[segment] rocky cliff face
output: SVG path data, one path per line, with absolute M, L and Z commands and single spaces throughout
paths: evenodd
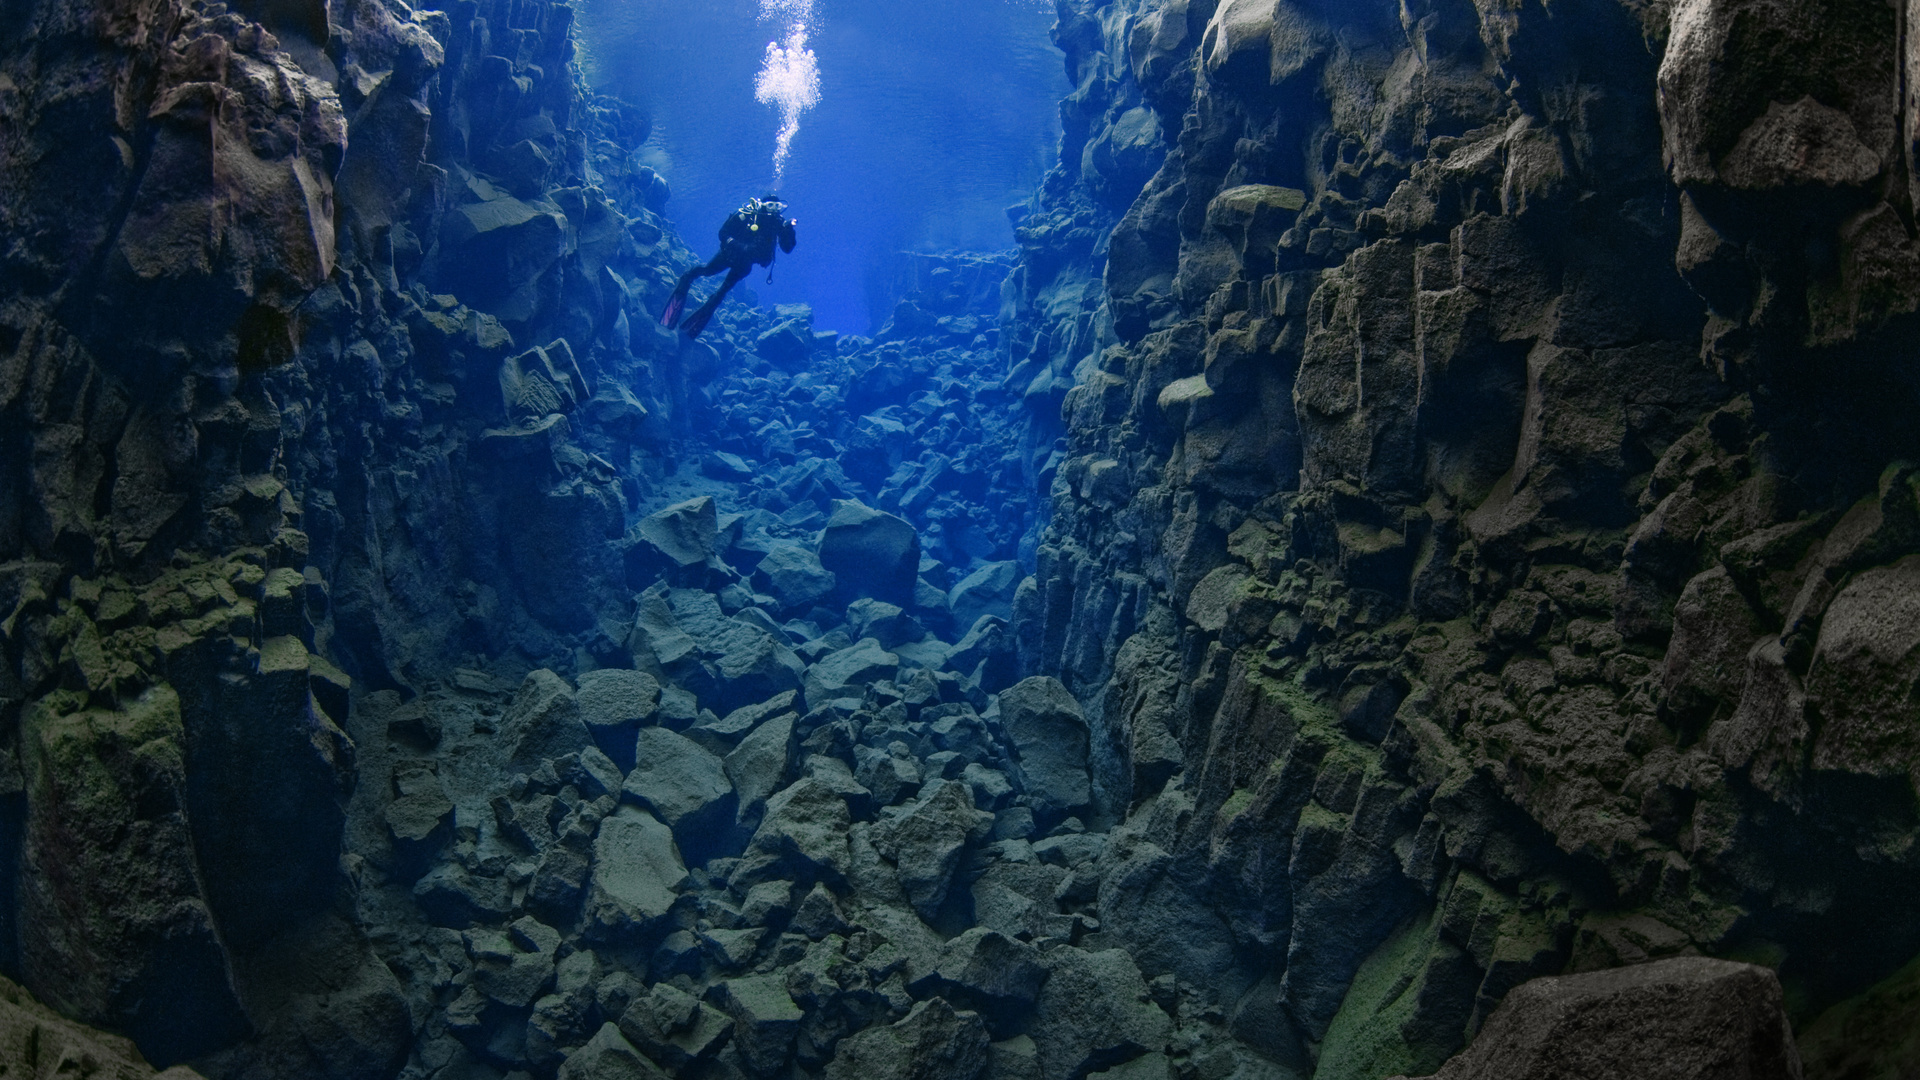
M 623 486 L 612 463 L 669 431 L 679 394 L 672 340 L 629 331 L 680 249 L 656 216 L 656 180 L 628 165 L 645 120 L 575 86 L 566 5 L 510 4 L 415 12 L 402 4 L 211 3 L 10 4 L 0 38 L 0 217 L 7 237 L 0 336 L 0 594 L 7 789 L 4 966 L 63 1013 L 125 1032 L 163 1065 L 252 1038 L 285 1073 L 397 1069 L 410 1025 L 397 985 L 341 909 L 342 837 L 357 751 L 345 732 L 352 690 L 401 687 L 473 655 L 575 660 L 625 641 Z M 326 1011 L 334 993 L 356 1000 L 364 1030 Z M 372 1060 L 339 1060 L 364 1035 Z
M 1159 973 L 1218 990 L 1241 1035 L 1288 1064 L 1332 1077 L 1430 1070 L 1466 1041 L 1507 991 L 1532 976 L 1697 951 L 1776 963 L 1803 1016 L 1875 982 L 1912 954 L 1917 709 L 1915 433 L 1913 109 L 1903 90 L 1916 54 L 1899 8 L 1731 3 L 1172 3 L 1063 3 L 1058 35 L 1076 77 L 1063 160 L 1023 238 L 1026 259 L 1008 286 L 1010 361 L 1040 416 L 1059 400 L 1065 443 L 1050 455 L 1054 519 L 1015 607 L 1024 665 L 1062 678 L 1095 715 L 1097 802 L 1106 820 L 1178 819 L 1171 846 L 1142 848 L 1103 879 L 1102 930 Z
M 910 296 L 875 340 L 814 333 L 807 310 L 730 307 L 699 344 L 652 320 L 689 252 L 662 216 L 666 185 L 633 161 L 647 118 L 578 84 L 564 2 L 28 2 L 0 17 L 0 967 L 64 1016 L 124 1032 L 147 1059 L 223 1077 L 442 1077 L 1370 1077 L 1435 1071 L 1487 1023 L 1500 1037 L 1451 1069 L 1550 1056 L 1568 1015 L 1636 1016 L 1666 1032 L 1718 1030 L 1711 1002 L 1743 1002 L 1754 1055 L 1793 1074 L 1773 981 L 1750 966 L 1691 960 L 1613 978 L 1578 973 L 1693 952 L 1777 967 L 1814 1076 L 1906 1061 L 1915 940 L 1920 470 L 1915 431 L 1914 54 L 1902 9 L 1688 0 L 1674 5 L 1063 0 L 1056 34 L 1072 77 L 1062 158 L 1022 224 L 1016 264 L 988 258 L 923 258 L 902 271 Z

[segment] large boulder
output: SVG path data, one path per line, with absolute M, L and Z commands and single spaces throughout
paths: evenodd
M 1083 710 L 1063 684 L 1049 676 L 1036 676 L 1019 682 L 999 695 L 1001 722 L 1015 747 L 1026 791 L 1036 811 L 1062 817 L 1086 807 L 1091 798 L 1091 782 L 1088 771 L 1089 731 Z
M 921 555 L 919 538 L 912 525 L 897 516 L 873 509 L 854 500 L 840 503 L 822 533 L 819 548 L 820 564 L 836 576 L 840 593 L 844 599 L 871 597 L 906 607 L 912 603 Z
M 732 826 L 736 810 L 736 796 L 721 759 L 687 738 L 662 728 L 647 728 L 637 733 L 634 769 L 626 776 L 622 797 L 649 808 L 670 827 L 681 850 L 701 862 L 700 853 L 711 850 Z
M 643 519 L 636 528 L 639 540 L 656 552 L 661 560 L 681 568 L 704 564 L 716 557 L 718 550 L 718 511 L 714 500 L 708 495 L 670 506 Z
M 759 1075 L 771 1075 L 787 1060 L 804 1015 L 787 990 L 785 973 L 776 972 L 725 981 L 716 985 L 713 994 L 734 1021 L 734 1042 L 747 1066 Z
M 815 879 L 844 880 L 852 867 L 847 837 L 853 821 L 845 800 L 829 786 L 808 776 L 774 795 L 766 802 L 765 813 L 729 883 L 739 890 L 773 880 Z
M 1910 556 L 1893 565 L 1861 572 L 1837 595 L 1824 616 L 1806 688 L 1824 721 L 1816 740 L 1812 758 L 1813 768 L 1907 780 L 1920 790 L 1920 724 L 1914 724 L 1914 704 L 1920 694 L 1920 556 Z
M 1531 980 L 1510 993 L 1486 1022 L 1474 1043 L 1435 1074 L 1435 1080 L 1550 1080 L 1580 1077 L 1632 1077 L 1647 1080 L 1800 1080 L 1802 1069 L 1776 975 L 1764 967 L 1699 957 L 1680 957 L 1620 969 Z
M 893 683 L 900 666 L 897 654 L 885 651 L 876 639 L 866 638 L 849 647 L 826 655 L 808 669 L 805 678 L 806 703 L 810 709 L 816 709 L 835 699 L 846 697 L 863 698 L 869 685 L 876 682 Z
M 956 869 L 970 839 L 983 837 L 991 829 L 992 815 L 975 810 L 970 789 L 965 784 L 938 780 L 921 800 L 905 812 L 884 817 L 875 829 L 875 848 L 897 866 L 899 883 L 920 916 L 930 921 L 946 901 Z
M 1044 1077 L 1083 1076 L 1090 1070 L 1164 1049 L 1172 1026 L 1169 1017 L 1150 1000 L 1146 984 L 1131 958 L 1121 949 L 1090 953 L 1070 945 L 1043 954 L 1049 973 L 1034 1009 L 1030 1033 L 1036 1045 Z
M 947 943 L 935 968 L 911 988 L 918 993 L 935 991 L 998 1013 L 1031 1009 L 1048 974 L 1038 951 L 1032 946 L 985 926 L 975 926 Z
M 749 822 L 757 816 L 763 803 L 785 784 L 791 761 L 791 746 L 795 714 L 787 713 L 762 723 L 743 739 L 724 759 L 727 774 L 739 796 L 739 813 L 742 820 Z
M 803 609 L 829 597 L 835 590 L 837 578 L 814 554 L 795 544 L 778 542 L 772 546 L 757 568 L 756 575 L 771 596 L 785 609 Z
M 1023 577 L 1017 562 L 1006 561 L 987 564 L 967 575 L 948 592 L 948 603 L 957 626 L 972 627 L 982 615 L 994 615 L 1011 622 L 1013 597 Z
M 906 1017 L 891 1025 L 871 1027 L 844 1040 L 825 1071 L 826 1080 L 976 1080 L 988 1066 L 989 1038 L 978 1014 L 957 1011 L 941 998 L 916 1003 Z
M 623 771 L 632 768 L 633 737 L 637 727 L 652 720 L 658 711 L 661 687 L 651 674 L 628 669 L 599 669 L 578 675 L 575 699 L 582 719 L 597 746 Z
M 590 732 L 582 720 L 574 692 L 564 679 L 547 669 L 538 669 L 526 677 L 504 715 L 501 725 L 502 742 L 513 748 L 508 764 L 509 770 L 532 773 L 544 762 L 584 751 L 594 745 Z
M 665 1080 L 666 1074 L 628 1041 L 614 1023 L 607 1021 L 585 1045 L 572 1052 L 561 1065 L 556 1080 Z
M 733 1024 L 724 1013 L 669 983 L 655 984 L 646 995 L 635 999 L 617 1020 L 621 1032 L 651 1058 L 671 1069 L 685 1071 L 717 1054 L 731 1037 Z
M 594 935 L 607 939 L 623 937 L 639 931 L 669 914 L 688 875 L 669 828 L 645 809 L 625 805 L 602 822 L 593 845 L 592 871 L 587 895 L 586 922 Z

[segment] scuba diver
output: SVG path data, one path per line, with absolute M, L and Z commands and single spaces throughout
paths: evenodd
M 720 288 L 679 327 L 690 337 L 699 337 L 728 293 L 758 265 L 768 266 L 770 279 L 777 243 L 780 251 L 791 254 L 796 245 L 795 222 L 784 218 L 785 203 L 774 193 L 751 201 L 728 217 L 719 231 L 721 246 L 719 253 L 705 265 L 693 268 L 682 275 L 661 318 L 661 324 L 670 328 L 679 323 L 691 287 L 695 280 L 727 271 L 727 276 Z

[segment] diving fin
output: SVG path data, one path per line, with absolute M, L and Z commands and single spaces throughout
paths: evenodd
M 665 327 L 672 328 L 678 324 L 684 311 L 687 297 L 686 291 L 682 288 L 674 293 L 660 319 L 660 324 Z
M 690 315 L 681 329 L 689 338 L 697 338 L 707 327 L 716 309 L 710 306 L 703 306 Z

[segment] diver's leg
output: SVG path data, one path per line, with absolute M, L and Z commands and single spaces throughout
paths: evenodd
M 662 325 L 671 328 L 680 321 L 690 289 L 696 280 L 719 273 L 732 265 L 724 259 L 724 251 L 707 264 L 691 268 L 680 277 L 660 320 Z
M 697 337 L 706 327 L 724 299 L 733 288 L 748 275 L 751 266 L 736 263 L 731 267 L 727 278 L 708 300 L 688 318 L 682 329 L 691 337 Z

